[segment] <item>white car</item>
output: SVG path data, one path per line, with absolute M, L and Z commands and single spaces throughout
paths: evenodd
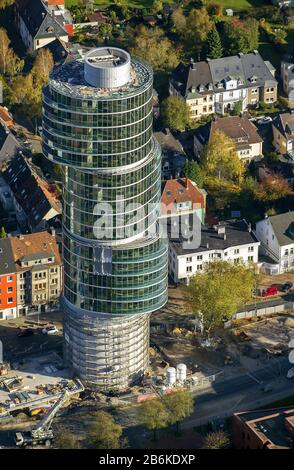
M 47 326 L 42 329 L 42 333 L 45 334 L 50 335 L 58 333 L 58 330 L 56 326 L 54 325 L 50 325 L 52 326 Z
M 265 116 L 267 117 L 264 117 L 260 119 L 257 120 L 257 124 L 262 125 L 262 124 L 266 124 L 272 122 L 272 118 L 269 116 Z
M 292 369 L 291 367 L 287 373 L 287 378 L 290 379 L 294 378 L 294 367 L 292 367 Z

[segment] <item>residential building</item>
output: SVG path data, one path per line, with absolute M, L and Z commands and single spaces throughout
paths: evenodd
M 9 127 L 14 125 L 14 122 L 12 117 L 7 108 L 3 106 L 0 106 L 0 120 L 1 124 L 2 124 Z
M 164 131 L 155 132 L 154 136 L 159 143 L 161 147 L 162 151 L 162 176 L 164 179 L 168 179 L 171 177 L 177 178 L 181 176 L 186 160 L 186 155 L 180 142 L 173 135 L 169 129 L 165 129 Z
M 22 145 L 13 134 L 8 127 L 0 124 L 0 168 L 12 157 L 16 156 L 22 149 Z
M 294 102 L 294 58 L 292 57 L 287 60 L 283 60 L 281 63 L 281 77 L 282 79 L 283 89 L 288 98 L 290 102 Z
M 262 147 L 263 141 L 259 134 L 255 125 L 246 117 L 233 116 L 229 117 L 218 118 L 203 126 L 196 129 L 194 136 L 194 153 L 196 157 L 200 159 L 203 151 L 203 147 L 211 141 L 213 134 L 217 131 L 221 131 L 234 142 L 238 156 L 243 161 L 247 163 L 253 159 L 262 156 Z
M 2 173 L 3 178 L 5 181 L 13 201 L 16 215 L 19 225 L 24 229 L 28 229 L 31 231 L 38 231 L 43 230 L 53 225 L 60 219 L 61 211 L 61 204 L 55 186 L 49 184 L 37 174 L 36 170 L 30 162 L 20 153 L 13 158 L 9 160 L 7 167 Z
M 275 117 L 272 124 L 273 134 L 273 144 L 276 150 L 283 155 L 287 154 L 294 159 L 294 113 L 283 113 Z
M 62 264 L 54 231 L 51 233 L 45 232 L 41 232 L 13 237 L 9 237 L 8 241 L 10 242 L 16 275 L 17 295 L 17 316 L 20 316 L 53 309 L 57 307 L 62 287 Z
M 64 0 L 42 0 L 49 12 L 58 22 L 66 31 L 69 37 L 73 35 L 73 20 L 69 10 L 65 8 L 65 4 Z
M 214 226 L 202 225 L 197 244 L 187 241 L 181 236 L 176 240 L 170 240 L 169 247 L 169 272 L 175 283 L 180 283 L 189 284 L 189 278 L 194 274 L 205 269 L 205 264 L 214 260 L 222 260 L 234 262 L 254 263 L 258 263 L 258 248 L 260 244 L 253 232 L 250 225 L 244 220 L 232 220 L 223 222 Z
M 16 0 L 14 5 L 15 11 L 15 20 L 18 31 L 27 49 L 34 51 L 49 44 L 49 43 L 57 39 L 68 43 L 68 33 L 64 25 L 59 22 L 57 17 L 51 13 L 46 5 L 40 0 Z
M 274 103 L 277 99 L 277 82 L 275 79 L 275 70 L 269 61 L 264 61 L 258 51 L 254 51 L 253 53 L 245 54 L 240 53 L 239 55 L 198 62 L 191 61 L 189 65 L 180 63 L 172 75 L 170 82 L 169 90 L 170 94 L 183 98 L 190 107 L 192 118 L 197 118 L 211 114 L 217 113 L 222 115 L 227 112 L 234 109 L 237 103 L 240 103 L 242 112 L 249 106 L 253 106 L 257 104 L 261 101 L 268 103 Z
M 206 191 L 197 187 L 196 183 L 186 178 L 180 178 L 178 179 L 171 179 L 164 181 L 162 185 L 161 208 L 161 218 L 172 217 L 196 213 L 202 223 L 204 223 L 206 208 Z
M 17 314 L 17 285 L 15 265 L 13 260 L 13 256 L 11 247 L 9 239 L 0 239 L 0 320 L 8 320 L 6 319 L 16 318 Z
M 233 415 L 232 427 L 233 445 L 235 449 L 258 449 L 265 450 L 276 449 L 294 449 L 294 408 L 284 407 L 279 408 L 241 412 Z
M 65 362 L 90 387 L 103 390 L 122 390 L 141 378 L 149 363 L 149 324 L 150 314 L 164 306 L 167 299 L 167 243 L 159 234 L 158 224 L 161 189 L 161 153 L 159 145 L 152 135 L 152 106 L 153 74 L 149 67 L 118 48 L 102 47 L 89 51 L 82 61 L 70 61 L 53 70 L 48 84 L 43 91 L 43 122 L 42 126 L 43 152 L 48 159 L 63 166 L 63 228 L 64 286 L 62 305 L 65 314 L 64 329 Z
M 256 235 L 261 244 L 260 249 L 261 254 L 266 256 L 267 258 L 263 263 L 262 269 L 269 274 L 280 274 L 294 269 L 294 211 L 290 211 L 288 212 L 264 218 L 256 223 Z

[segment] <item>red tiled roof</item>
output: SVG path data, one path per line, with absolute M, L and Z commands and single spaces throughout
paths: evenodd
M 171 209 L 171 205 L 176 203 L 185 202 L 191 201 L 193 205 L 198 204 L 200 208 L 205 208 L 205 199 L 204 195 L 198 187 L 190 180 L 186 178 L 181 178 L 179 179 L 173 179 L 167 180 L 164 184 L 162 191 L 161 201 L 162 205 L 162 214 L 166 213 L 165 207 L 169 206 L 169 212 Z M 176 206 L 175 209 L 176 212 Z

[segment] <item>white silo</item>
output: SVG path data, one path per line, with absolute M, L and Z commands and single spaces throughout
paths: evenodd
M 177 379 L 179 383 L 183 384 L 186 380 L 187 372 L 187 368 L 185 364 L 182 363 L 177 365 Z
M 172 386 L 176 384 L 176 369 L 173 367 L 168 367 L 166 371 L 166 382 L 167 386 Z

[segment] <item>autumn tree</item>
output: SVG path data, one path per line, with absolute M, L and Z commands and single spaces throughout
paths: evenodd
M 228 22 L 225 22 L 224 26 L 224 30 L 223 37 L 226 50 L 227 54 L 234 55 L 241 52 L 244 53 L 248 53 L 258 49 L 259 37 L 259 26 L 257 21 L 253 18 L 249 18 L 245 20 L 241 20 L 237 18 L 235 18 Z
M 197 186 L 201 188 L 203 185 L 203 178 L 201 169 L 199 165 L 196 161 L 192 160 L 186 160 L 183 171 L 185 177 L 193 181 L 197 184 Z
M 213 2 L 211 2 L 206 5 L 206 9 L 210 17 L 214 19 L 214 21 L 223 17 L 223 5 L 222 5 L 219 3 Z
M 194 407 L 192 395 L 189 391 L 179 391 L 165 395 L 162 400 L 168 414 L 168 420 L 169 424 L 176 424 L 178 432 L 180 422 L 184 420 L 184 419 L 192 414 Z
M 153 67 L 155 71 L 169 71 L 176 67 L 179 61 L 178 53 L 169 39 L 165 37 L 164 31 L 157 27 L 151 29 L 141 25 L 137 30 L 133 39 L 130 51 L 132 55 L 137 56 L 143 59 Z
M 80 447 L 76 434 L 74 434 L 63 427 L 59 427 L 55 433 L 55 439 L 54 441 L 56 446 L 61 449 L 76 449 Z
M 169 416 L 167 411 L 162 400 L 160 399 L 155 399 L 146 401 L 141 404 L 138 412 L 141 423 L 146 426 L 149 430 L 153 431 L 153 437 L 156 441 L 156 431 L 164 428 L 168 426 L 168 422 Z
M 214 432 L 211 432 L 206 435 L 204 440 L 203 447 L 205 449 L 224 449 L 229 447 L 230 445 L 230 439 L 227 433 L 223 431 L 218 431 Z
M 5 29 L 0 27 L 0 73 L 12 77 L 21 72 L 22 68 L 23 68 L 24 62 L 18 57 L 10 46 L 10 40 Z
M 172 20 L 173 26 L 175 30 L 182 38 L 185 42 L 187 47 L 193 48 L 198 45 L 200 45 L 206 40 L 208 32 L 212 29 L 213 24 L 206 9 L 205 8 L 195 9 L 195 8 L 190 10 L 188 16 L 185 16 L 182 9 L 177 9 L 172 15 Z
M 194 316 L 200 318 L 204 328 L 204 332 L 209 336 L 214 330 L 222 325 L 224 320 L 228 320 L 245 304 L 252 299 L 252 295 L 253 289 L 256 283 L 256 273 L 252 266 L 239 263 L 233 263 L 221 260 L 216 260 L 206 264 L 203 272 L 198 272 L 190 278 L 189 286 L 186 289 L 186 305 L 189 311 L 193 312 Z
M 265 202 L 271 202 L 288 196 L 293 195 L 293 191 L 290 187 L 286 179 L 281 176 L 280 174 L 272 173 L 259 184 L 255 190 L 255 194 L 257 198 L 261 201 Z
M 190 109 L 184 100 L 179 97 L 175 96 L 170 96 L 162 102 L 161 110 L 161 114 L 163 121 L 165 127 L 174 130 L 178 131 L 182 131 L 189 126 L 191 120 L 190 117 Z
M 94 414 L 94 421 L 89 427 L 89 438 L 92 445 L 97 449 L 116 449 L 120 448 L 120 441 L 122 434 L 122 429 L 121 425 L 117 424 L 114 420 L 111 414 L 104 411 L 99 411 Z
M 14 0 L 0 0 L 0 10 L 4 9 L 11 5 L 16 1 Z
M 223 54 L 223 50 L 220 36 L 217 30 L 215 25 L 214 24 L 212 28 L 209 32 L 207 36 L 207 55 L 210 59 L 214 59 L 221 58 Z
M 229 137 L 220 130 L 216 130 L 204 150 L 202 162 L 202 167 L 205 175 L 204 179 L 214 179 L 231 181 L 239 184 L 243 179 L 245 168 L 238 156 L 235 144 Z

